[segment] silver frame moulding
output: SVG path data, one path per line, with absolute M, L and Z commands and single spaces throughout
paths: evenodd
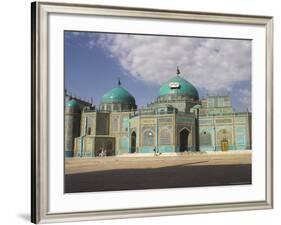
M 122 218 L 142 217 L 168 215 L 233 211 L 247 210 L 268 209 L 273 208 L 273 18 L 268 16 L 260 16 L 198 12 L 175 11 L 143 8 L 129 8 L 112 6 L 90 5 L 38 2 L 31 3 L 31 23 L 32 31 L 31 35 L 32 53 L 32 63 L 31 67 L 32 75 L 32 125 L 32 144 L 31 149 L 32 153 L 31 176 L 31 222 L 37 223 L 91 220 Z M 110 210 L 79 212 L 49 213 L 48 208 L 49 201 L 48 190 L 48 102 L 49 98 L 48 89 L 48 16 L 50 13 L 74 15 L 97 15 L 105 17 L 142 18 L 163 20 L 213 22 L 218 23 L 245 25 L 255 25 L 264 26 L 266 31 L 266 69 L 265 73 L 266 79 L 266 136 L 265 157 L 266 163 L 265 200 L 233 203 L 170 206 L 143 208 L 132 208 L 116 210 Z

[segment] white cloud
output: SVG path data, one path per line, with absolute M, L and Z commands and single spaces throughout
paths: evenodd
M 246 40 L 209 39 L 203 38 L 190 38 L 168 37 L 156 36 L 134 35 L 129 35 L 95 34 L 96 39 L 89 43 L 89 46 L 96 45 L 102 46 L 108 53 L 111 57 L 115 57 L 119 62 L 123 69 L 133 76 L 146 82 L 157 84 L 161 84 L 176 74 L 176 66 L 179 66 L 183 77 L 192 83 L 197 87 L 203 88 L 210 92 L 222 89 L 230 91 L 237 82 L 250 80 L 251 74 L 251 42 Z

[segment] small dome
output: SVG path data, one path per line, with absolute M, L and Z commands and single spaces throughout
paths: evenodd
M 117 103 L 128 104 L 135 105 L 135 99 L 127 90 L 120 86 L 117 87 L 112 89 L 103 95 L 102 98 L 101 102 L 104 103 Z
M 179 76 L 177 76 L 171 79 L 167 82 L 162 85 L 159 90 L 158 96 L 163 96 L 173 94 L 187 95 L 188 96 L 191 98 L 198 100 L 199 98 L 199 96 L 197 91 L 195 87 L 190 83 L 181 77 Z
M 76 100 L 72 99 L 72 100 L 67 101 L 65 105 L 67 106 L 65 107 L 75 107 L 79 106 L 79 105 Z

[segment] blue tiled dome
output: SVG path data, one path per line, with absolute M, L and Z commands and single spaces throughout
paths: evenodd
M 104 103 L 117 103 L 128 104 L 135 105 L 135 99 L 127 90 L 120 86 L 117 87 L 112 89 L 103 95 L 102 98 L 101 102 Z
M 187 95 L 188 96 L 191 98 L 198 100 L 199 98 L 198 92 L 194 86 L 190 83 L 181 77 L 180 76 L 176 76 L 165 83 L 160 87 L 159 91 L 158 96 L 163 96 L 173 94 Z
M 76 100 L 72 99 L 72 100 L 67 101 L 65 105 L 67 106 L 65 107 L 75 107 L 79 106 L 79 105 Z

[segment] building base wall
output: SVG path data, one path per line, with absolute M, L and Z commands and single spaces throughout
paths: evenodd
M 249 150 L 250 148 L 250 146 L 242 145 L 238 146 L 240 145 L 229 145 L 225 151 L 229 151 L 242 150 Z M 222 147 L 219 145 L 217 145 L 216 148 L 213 146 L 200 146 L 200 152 L 211 151 L 222 151 Z
M 64 152 L 64 156 L 67 157 L 73 157 L 74 156 L 74 152 L 71 150 L 67 150 Z

